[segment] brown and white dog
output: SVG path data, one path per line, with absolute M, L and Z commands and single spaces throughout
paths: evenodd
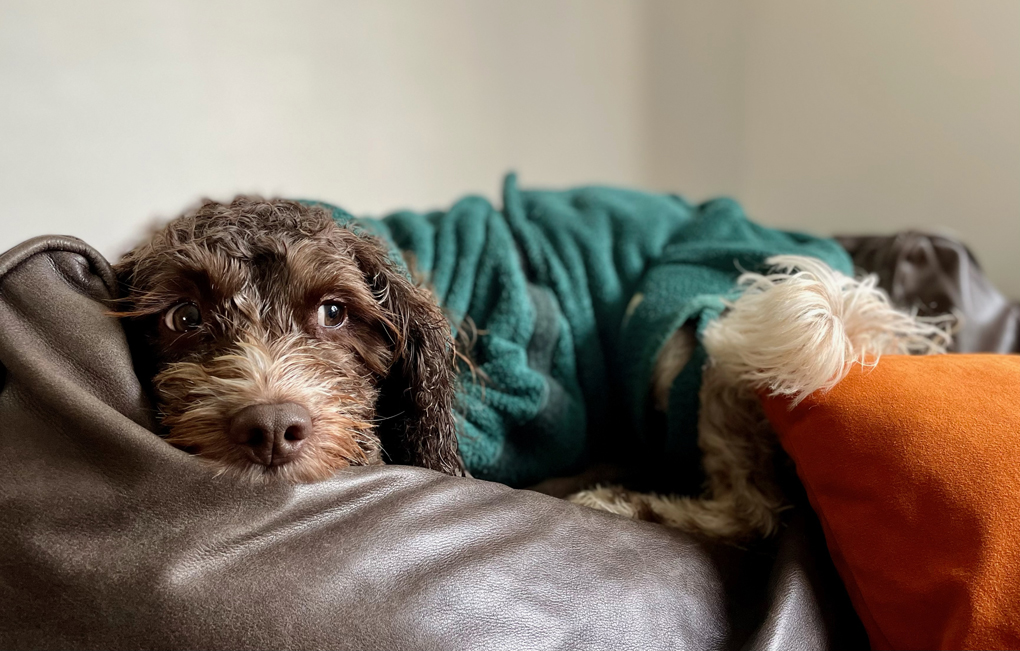
M 150 380 L 169 443 L 214 462 L 222 470 L 260 479 L 278 478 L 295 482 L 316 482 L 347 466 L 388 462 L 420 466 L 457 476 L 465 472 L 457 451 L 454 408 L 454 348 L 446 318 L 427 292 L 415 286 L 394 266 L 382 244 L 336 224 L 326 210 L 288 201 L 239 197 L 227 205 L 207 201 L 197 211 L 177 218 L 124 256 L 114 267 L 123 291 L 118 314 L 124 319 L 140 375 Z
M 455 475 L 465 474 L 456 446 L 454 344 L 448 322 L 428 291 L 413 285 L 391 261 L 383 244 L 337 224 L 325 209 L 289 201 L 239 197 L 229 204 L 210 202 L 168 224 L 114 265 L 124 293 L 119 310 L 131 339 L 140 375 L 150 379 L 168 441 L 213 463 L 219 470 L 259 480 L 318 481 L 347 466 L 387 462 L 420 466 Z M 883 353 L 940 353 L 949 342 L 944 323 L 924 322 L 894 309 L 873 278 L 852 279 L 811 258 L 779 257 L 771 274 L 746 273 L 738 280 L 744 292 L 701 338 L 709 357 L 700 394 L 699 441 L 708 482 L 703 497 L 689 498 L 636 493 L 612 486 L 581 491 L 570 498 L 578 503 L 717 537 L 735 539 L 774 532 L 784 500 L 772 475 L 775 439 L 757 401 L 760 392 L 799 398 L 833 386 L 856 364 L 874 364 Z M 678 330 L 660 354 L 649 393 L 663 410 L 674 379 L 691 357 L 695 334 L 687 327 Z

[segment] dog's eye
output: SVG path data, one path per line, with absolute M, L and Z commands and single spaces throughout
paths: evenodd
M 335 302 L 324 302 L 319 306 L 317 315 L 318 325 L 323 327 L 334 328 L 340 327 L 346 322 L 347 316 L 346 308 L 343 304 Z
M 182 303 L 175 306 L 168 311 L 164 318 L 165 325 L 171 330 L 177 332 L 181 332 L 198 327 L 202 322 L 200 309 L 193 303 Z

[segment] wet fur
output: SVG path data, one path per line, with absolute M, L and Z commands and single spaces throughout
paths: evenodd
M 389 259 L 385 247 L 374 238 L 336 224 L 326 209 L 284 200 L 239 197 L 228 205 L 207 201 L 195 211 L 174 220 L 126 255 L 115 267 L 123 296 L 117 307 L 131 341 L 140 375 L 151 383 L 167 442 L 207 459 L 223 471 L 258 479 L 275 477 L 300 482 L 322 481 L 341 467 L 388 462 L 420 466 L 455 475 L 464 474 L 456 443 L 454 407 L 454 347 L 447 321 L 426 290 L 416 287 Z M 309 411 L 314 429 L 297 461 L 271 469 L 252 465 L 225 435 L 231 417 L 247 405 L 296 402 Z M 162 323 L 166 311 L 185 300 L 199 305 L 204 323 L 193 332 L 176 333 Z M 346 305 L 348 321 L 341 329 L 325 330 L 316 323 L 316 309 L 326 299 Z

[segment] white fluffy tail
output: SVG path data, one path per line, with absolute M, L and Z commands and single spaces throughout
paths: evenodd
M 894 309 L 884 291 L 877 287 L 877 276 L 871 275 L 857 280 L 833 270 L 820 260 L 798 256 L 777 256 L 766 260 L 773 268 L 769 274 L 745 273 L 737 281 L 743 292 L 721 319 L 709 325 L 704 336 L 704 342 L 713 364 L 734 382 L 748 383 L 755 389 L 793 398 L 795 403 L 817 390 L 829 390 L 845 377 L 853 365 L 874 366 L 882 354 L 932 354 L 944 352 L 950 341 L 951 317 L 923 319 Z

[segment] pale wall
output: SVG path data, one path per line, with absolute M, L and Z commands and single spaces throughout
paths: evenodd
M 358 212 L 441 206 L 469 191 L 497 196 L 502 175 L 513 167 L 521 172 L 523 181 L 559 185 L 601 180 L 639 186 L 644 168 L 642 50 L 640 5 L 608 0 L 481 2 L 461 0 L 334 2 L 95 1 L 83 2 L 0 2 L 0 144 L 0 251 L 28 236 L 55 231 L 79 235 L 108 255 L 117 255 L 153 215 L 170 216 L 205 194 L 220 199 L 241 191 L 330 199 Z
M 786 1 L 752 3 L 746 17 L 745 143 L 740 197 L 766 223 L 830 232 L 888 232 L 911 227 L 945 227 L 956 231 L 975 250 L 989 275 L 1012 296 L 1020 299 L 1020 3 L 1013 0 L 857 0 L 842 2 Z
M 440 206 L 468 191 L 497 197 L 501 173 L 515 167 L 529 186 L 604 182 L 678 191 L 698 200 L 721 192 L 736 196 L 762 222 L 822 232 L 888 232 L 905 227 L 954 228 L 971 244 L 995 281 L 1015 297 L 1020 292 L 1020 69 L 1020 2 L 1009 0 L 756 1 L 576 0 L 380 0 L 361 2 L 128 2 L 0 2 L 0 194 L 0 250 L 34 234 L 63 231 L 82 237 L 113 257 L 155 216 L 170 216 L 204 195 L 223 198 L 240 191 L 326 198 L 359 212 Z

